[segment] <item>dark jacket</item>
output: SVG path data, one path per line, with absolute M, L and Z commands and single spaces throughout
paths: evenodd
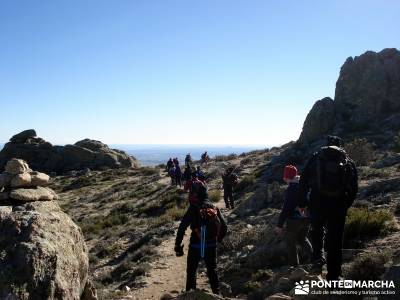
M 227 190 L 229 190 L 233 189 L 233 186 L 237 184 L 238 180 L 238 176 L 234 173 L 224 173 L 222 176 L 223 188 Z
M 303 218 L 303 217 L 300 212 L 295 208 L 298 207 L 299 198 L 298 195 L 299 183 L 297 182 L 290 182 L 285 192 L 283 205 L 282 210 L 279 217 L 277 226 L 281 228 L 282 228 L 287 218 L 291 218 L 295 219 L 299 218 Z
M 182 219 L 177 232 L 176 240 L 175 244 L 179 246 L 182 242 L 186 230 L 190 225 L 191 231 L 192 229 L 190 240 L 190 246 L 200 245 L 200 239 L 198 235 L 195 231 L 199 222 L 199 206 L 195 205 L 190 205 Z M 216 246 L 217 240 L 218 239 L 218 242 L 221 242 L 227 232 L 227 226 L 226 222 L 219 209 L 217 208 L 218 217 L 221 225 L 220 232 L 218 238 L 215 238 L 206 241 L 207 245 L 212 246 Z M 214 205 L 207 200 L 205 202 L 210 205 Z
M 347 209 L 352 205 L 358 192 L 358 176 L 356 167 L 354 162 L 348 157 L 348 162 L 350 170 L 353 175 L 346 184 L 345 191 L 343 195 L 337 199 L 324 199 L 319 195 L 317 181 L 317 161 L 319 152 L 315 152 L 306 164 L 302 172 L 302 175 L 300 179 L 298 197 L 299 195 L 299 207 L 308 207 L 317 209 L 323 207 L 325 202 L 328 205 L 340 206 Z

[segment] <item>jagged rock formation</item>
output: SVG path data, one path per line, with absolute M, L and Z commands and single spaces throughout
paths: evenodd
M 137 160 L 124 152 L 119 150 L 111 149 L 106 145 L 98 141 L 86 139 L 78 142 L 73 145 L 59 146 L 54 146 L 41 138 L 36 136 L 35 130 L 31 129 L 22 132 L 12 137 L 0 153 L 0 170 L 4 168 L 6 162 L 12 158 L 21 158 L 28 162 L 34 169 L 46 172 L 55 172 L 60 173 L 72 170 L 80 170 L 88 168 L 92 169 L 113 168 L 129 168 L 138 166 Z
M 13 159 L 6 164 L 6 174 L 11 179 L 7 185 L 0 186 L 0 191 L 2 195 L 9 193 L 9 197 L 0 198 L 0 299 L 21 299 L 25 300 L 42 299 L 79 299 L 92 300 L 97 299 L 95 290 L 91 286 L 88 280 L 88 255 L 86 245 L 81 230 L 71 219 L 68 215 L 62 212 L 57 202 L 51 200 L 57 197 L 51 189 L 33 186 L 34 179 L 29 182 L 28 178 L 41 177 L 41 183 L 49 179 L 46 174 L 32 172 L 23 160 Z M 27 175 L 16 188 L 11 185 L 15 178 L 22 174 Z M 17 196 L 12 193 L 18 190 Z M 25 193 L 22 198 L 19 193 Z
M 327 134 L 345 134 L 346 131 L 364 130 L 369 128 L 374 125 L 378 128 L 394 131 L 400 129 L 400 52 L 396 49 L 385 49 L 378 53 L 370 51 L 354 58 L 349 57 L 341 68 L 340 74 L 336 84 L 335 99 L 325 98 L 316 103 L 309 113 L 304 123 L 303 130 L 299 139 L 300 143 L 310 143 Z

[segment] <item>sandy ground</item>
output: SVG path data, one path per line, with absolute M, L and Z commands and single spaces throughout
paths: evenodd
M 163 294 L 168 293 L 175 295 L 184 290 L 186 279 L 186 257 L 190 234 L 190 229 L 188 229 L 184 238 L 185 254 L 183 257 L 176 257 L 174 252 L 175 236 L 173 236 L 163 242 L 159 248 L 160 259 L 153 263 L 152 264 L 153 267 L 147 275 L 145 280 L 146 284 L 144 287 L 130 291 L 128 295 L 123 298 L 124 299 L 144 300 L 149 299 L 159 299 Z M 205 271 L 204 263 L 201 263 L 198 270 L 197 285 L 199 289 L 203 289 L 210 290 L 207 277 Z M 217 207 L 222 208 L 224 207 L 224 203 L 222 199 L 217 203 Z M 176 228 L 178 227 L 179 223 L 177 223 Z

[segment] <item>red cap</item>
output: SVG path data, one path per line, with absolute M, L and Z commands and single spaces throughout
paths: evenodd
M 283 178 L 291 180 L 292 179 L 296 176 L 297 176 L 297 168 L 295 166 L 291 165 L 287 165 L 286 167 L 285 165 L 284 171 Z

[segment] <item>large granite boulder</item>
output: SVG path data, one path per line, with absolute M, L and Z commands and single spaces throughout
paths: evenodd
M 370 128 L 377 128 L 385 133 L 388 138 L 400 129 L 400 51 L 396 49 L 385 49 L 378 53 L 370 51 L 354 58 L 349 57 L 342 67 L 336 84 L 335 99 L 325 98 L 316 102 L 306 118 L 299 140 L 302 144 L 312 143 L 328 134 L 348 135 L 357 132 L 366 131 Z
M 349 57 L 341 68 L 340 74 L 336 84 L 335 97 L 335 104 L 345 121 L 358 122 L 366 123 L 371 120 L 377 119 L 382 119 L 396 112 L 400 112 L 400 52 L 396 49 L 385 49 L 378 53 L 369 51 L 360 56 L 354 58 Z
M 11 142 L 16 143 L 23 143 L 27 140 L 31 138 L 35 138 L 36 136 L 37 135 L 35 130 L 33 129 L 30 129 L 23 131 L 13 136 L 10 140 Z
M 36 136 L 35 130 L 26 130 L 12 137 L 0 152 L 0 171 L 4 168 L 7 161 L 13 158 L 19 158 L 27 161 L 33 169 L 46 172 L 54 172 L 61 173 L 72 170 L 113 168 L 129 168 L 138 166 L 138 161 L 121 150 L 110 149 L 107 145 L 97 141 L 87 139 L 80 141 L 73 145 L 59 146 L 55 146 Z
M 309 142 L 313 141 L 331 131 L 335 124 L 335 108 L 333 99 L 326 97 L 316 102 L 307 116 L 304 123 L 302 132 L 300 137 L 300 141 L 305 142 Z
M 23 300 L 44 299 L 83 299 L 81 295 L 94 295 L 87 290 L 91 287 L 88 280 L 88 253 L 81 230 L 60 208 L 57 202 L 52 201 L 31 202 L 10 206 L 0 206 L 0 247 L 1 251 L 0 268 L 0 299 L 19 299 Z

